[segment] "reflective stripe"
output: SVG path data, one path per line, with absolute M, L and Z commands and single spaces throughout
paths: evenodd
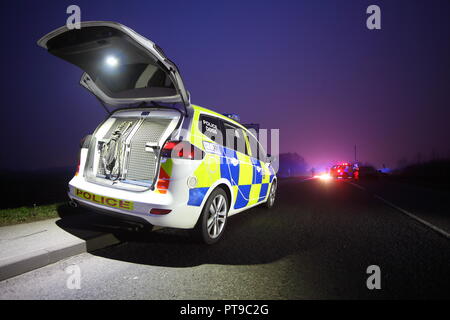
M 197 179 L 197 187 L 209 187 L 221 178 L 221 166 L 220 168 L 221 157 L 217 155 L 213 154 L 205 154 L 204 159 L 194 172 L 194 175 Z
M 267 195 L 268 189 L 269 184 L 267 183 L 265 183 L 261 185 L 260 193 L 259 197 L 259 201 L 263 201 Z
M 158 179 L 156 184 L 156 188 L 155 190 L 157 193 L 166 194 L 170 184 L 170 180 L 172 173 L 173 164 L 173 160 L 169 158 L 168 159 L 164 159 L 161 163 Z
M 249 202 L 248 205 L 257 204 L 255 203 L 259 202 L 261 187 L 263 185 L 259 184 L 253 184 L 251 187 L 249 198 Z
M 263 165 L 264 174 L 263 176 L 262 183 L 269 183 L 270 181 L 270 176 L 271 174 L 269 168 L 265 165 Z
M 206 188 L 194 188 L 189 190 L 189 196 L 188 205 L 196 206 L 200 206 L 209 188 L 205 187 Z
M 253 166 L 253 179 L 252 184 L 260 184 L 262 183 L 262 179 L 264 172 L 260 161 L 254 158 L 251 158 L 251 159 Z
M 239 178 L 237 184 L 240 185 L 251 185 L 253 181 L 253 166 L 251 162 L 250 157 L 239 152 L 237 152 L 237 156 L 239 161 Z
M 225 173 L 222 177 L 229 180 L 232 186 L 233 185 L 238 185 L 240 172 L 240 165 L 238 157 L 236 151 L 226 148 L 224 148 L 224 155 L 223 164 L 224 168 L 220 171 L 226 171 L 226 168 L 228 168 L 228 173 Z
M 250 192 L 252 186 L 250 185 L 242 185 L 238 186 L 239 191 L 238 191 L 236 200 L 234 208 L 237 209 L 242 208 L 248 205 Z

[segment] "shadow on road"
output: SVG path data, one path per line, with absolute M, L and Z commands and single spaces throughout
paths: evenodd
M 295 219 L 295 207 L 291 203 L 299 201 L 299 197 L 293 197 L 286 194 L 279 197 L 278 201 L 273 209 L 269 210 L 262 206 L 256 207 L 229 218 L 223 239 L 215 245 L 208 246 L 198 242 L 193 235 L 191 230 L 181 230 L 166 228 L 150 232 L 143 230 L 135 223 L 127 222 L 83 209 L 79 209 L 79 214 L 73 215 L 74 209 L 64 205 L 57 209 L 61 218 L 57 223 L 61 228 L 81 238 L 85 235 L 86 230 L 99 232 L 112 233 L 122 242 L 118 245 L 92 252 L 92 254 L 106 258 L 147 265 L 174 267 L 190 267 L 205 264 L 245 265 L 270 263 L 281 259 L 308 247 L 308 230 Z
M 92 252 L 92 254 L 111 259 L 146 265 L 173 267 L 190 267 L 205 264 L 244 265 L 264 264 L 274 262 L 294 254 L 301 256 L 305 252 L 321 245 L 321 241 L 335 241 L 329 232 L 330 221 L 337 218 L 332 208 L 343 208 L 347 205 L 350 194 L 355 191 L 351 188 L 341 188 L 345 182 L 335 182 L 335 185 L 313 181 L 299 184 L 299 180 L 292 179 L 280 184 L 277 202 L 271 210 L 259 206 L 231 217 L 228 221 L 223 239 L 217 244 L 209 246 L 197 242 L 191 231 L 166 228 L 150 232 L 140 229 L 138 225 L 84 209 L 77 209 L 81 213 L 76 216 L 72 214 L 73 208 L 61 205 L 59 212 L 61 219 L 57 223 L 61 228 L 83 239 L 86 230 L 111 233 L 120 240 L 121 244 Z M 326 221 L 317 204 L 324 203 L 327 198 L 332 200 L 332 207 L 328 207 Z M 352 204 L 364 206 L 367 201 L 365 195 L 352 199 Z M 336 234 L 335 224 L 331 224 L 332 232 Z M 322 224 L 322 229 L 316 228 Z
M 296 244 L 305 242 L 299 240 L 299 236 L 286 233 L 282 223 L 271 225 L 266 219 L 271 215 L 276 213 L 268 212 L 263 208 L 254 208 L 245 213 L 231 217 L 228 221 L 227 229 L 221 242 L 212 246 L 203 245 L 197 241 L 190 230 L 180 230 L 165 228 L 150 232 L 141 229 L 133 224 L 89 212 L 84 213 L 84 219 L 75 218 L 72 214 L 64 218 L 65 208 L 61 208 L 61 219 L 57 223 L 61 228 L 83 239 L 86 230 L 100 232 L 111 233 L 120 240 L 121 244 L 92 252 L 92 254 L 106 258 L 141 264 L 171 267 L 190 267 L 205 264 L 248 265 L 269 263 L 283 258 L 300 249 Z
M 380 232 L 367 225 L 368 218 L 372 219 L 376 225 L 380 224 L 394 228 L 396 224 L 386 224 L 389 220 L 384 220 L 382 213 L 387 209 L 384 205 L 374 200 L 371 194 L 354 188 L 343 182 L 323 183 L 319 181 L 311 181 L 299 184 L 298 181 L 288 181 L 280 185 L 278 197 L 275 207 L 270 211 L 260 206 L 230 217 L 223 239 L 213 246 L 207 246 L 195 241 L 191 231 L 166 228 L 150 232 L 140 229 L 139 225 L 81 209 L 79 214 L 74 215 L 72 208 L 63 205 L 58 209 L 61 219 L 57 223 L 61 228 L 83 239 L 86 230 L 111 233 L 120 240 L 121 244 L 92 252 L 92 254 L 111 259 L 147 265 L 174 267 L 190 267 L 205 264 L 246 265 L 271 263 L 295 254 L 299 257 L 305 257 L 305 253 L 324 247 L 329 247 L 340 252 L 344 242 L 356 248 L 365 243 L 372 249 L 372 241 L 381 239 Z M 382 246 L 392 236 L 396 232 L 386 234 Z M 405 219 L 394 212 L 393 218 Z M 342 251 L 341 258 L 347 251 Z

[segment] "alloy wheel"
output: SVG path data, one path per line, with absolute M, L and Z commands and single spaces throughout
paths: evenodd
M 209 208 L 209 214 L 207 222 L 207 231 L 210 237 L 213 239 L 217 238 L 221 233 L 225 225 L 226 220 L 227 216 L 227 202 L 225 198 L 222 194 L 218 194 L 213 200 Z

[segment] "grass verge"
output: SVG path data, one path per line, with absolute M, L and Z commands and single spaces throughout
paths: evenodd
M 48 219 L 55 218 L 59 217 L 58 212 L 58 207 L 65 203 L 54 203 L 56 204 L 38 206 L 30 207 L 22 207 L 11 209 L 0 209 L 0 226 L 5 226 L 30 222 Z

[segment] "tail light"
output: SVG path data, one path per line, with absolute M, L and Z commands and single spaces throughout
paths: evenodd
M 182 159 L 199 160 L 203 159 L 204 155 L 202 150 L 196 147 L 190 143 L 186 141 L 167 141 L 161 151 L 161 156 L 167 158 L 177 158 Z
M 204 155 L 203 151 L 190 143 L 186 141 L 167 141 L 162 148 L 160 153 L 161 157 L 168 158 L 178 159 L 199 160 L 203 159 Z M 158 179 L 156 184 L 156 188 L 159 193 L 165 194 L 168 192 L 171 176 L 170 178 L 171 172 L 166 172 L 163 165 L 160 166 Z M 167 212 L 162 212 L 165 210 L 159 209 L 153 209 L 150 213 L 157 214 L 166 214 L 170 212 L 170 210 Z
M 157 189 L 162 190 L 167 190 L 169 187 L 170 181 L 169 179 L 161 178 L 161 173 L 160 176 L 157 182 Z
M 152 208 L 150 211 L 151 214 L 164 215 L 169 213 L 172 211 L 169 209 L 162 209 Z
M 75 177 L 76 176 L 79 174 L 80 168 L 80 153 L 78 157 L 77 165 L 75 173 Z

